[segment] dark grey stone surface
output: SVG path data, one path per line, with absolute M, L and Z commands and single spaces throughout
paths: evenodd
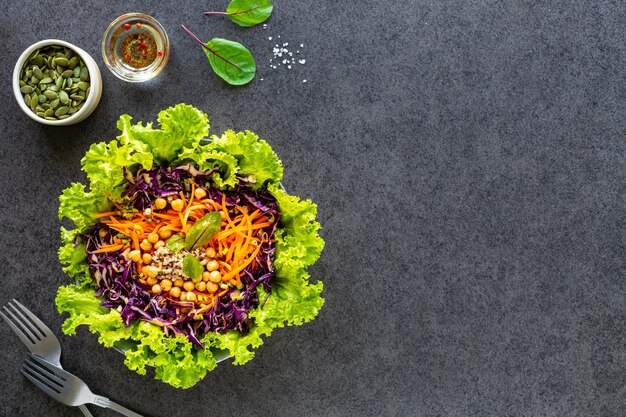
M 88 1 L 48 2 L 27 0 L 0 4 L 0 35 L 4 46 L 0 74 L 6 88 L 0 90 L 0 248 L 1 304 L 16 296 L 60 333 L 61 318 L 54 309 L 55 288 L 68 281 L 57 262 L 58 233 L 57 196 L 71 181 L 83 179 L 78 162 L 91 143 L 115 137 L 115 120 L 126 112 L 140 120 L 153 120 L 159 110 L 184 100 L 209 112 L 214 134 L 228 128 L 253 130 L 269 141 L 285 162 L 285 185 L 291 192 L 317 201 L 327 249 L 310 273 L 325 282 L 326 304 L 317 320 L 304 326 L 279 330 L 260 348 L 255 359 L 244 367 L 220 366 L 192 390 L 180 391 L 127 370 L 120 355 L 97 344 L 95 336 L 82 329 L 76 337 L 62 337 L 64 365 L 87 381 L 95 391 L 153 416 L 622 416 L 626 407 L 625 159 L 625 17 L 623 1 L 288 1 L 278 0 L 268 28 L 240 29 L 221 17 L 205 18 L 201 11 L 224 8 L 227 2 Z M 102 66 L 105 93 L 97 112 L 78 126 L 54 129 L 34 123 L 19 111 L 9 85 L 14 62 L 26 46 L 46 37 L 58 37 L 87 49 Z M 103 66 L 99 51 L 101 33 L 112 19 L 129 10 L 152 14 L 164 24 L 174 45 L 167 71 L 152 83 L 131 86 L 113 77 Z M 26 351 L 5 325 L 0 325 L 0 416 L 79 416 L 79 412 L 48 399 L 18 373 Z M 244 88 L 228 88 L 212 73 L 201 49 L 178 28 L 184 22 L 202 38 L 224 37 L 245 42 L 258 60 L 258 77 Z M 276 36 L 291 45 L 304 44 L 300 55 L 308 61 L 290 70 L 268 68 Z M 114 416 L 112 412 L 94 409 L 95 416 Z

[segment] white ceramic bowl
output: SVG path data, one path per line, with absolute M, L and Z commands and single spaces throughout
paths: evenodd
M 22 53 L 17 62 L 14 69 L 12 80 L 13 89 L 15 97 L 20 107 L 27 116 L 36 121 L 43 124 L 57 126 L 65 126 L 77 123 L 88 117 L 96 108 L 100 100 L 102 93 L 102 79 L 100 71 L 94 59 L 86 52 L 82 49 L 70 43 L 61 40 L 53 39 L 47 39 L 38 42 L 30 46 Z M 82 108 L 70 117 L 62 120 L 48 120 L 38 116 L 26 105 L 23 95 L 20 90 L 20 72 L 28 57 L 37 49 L 42 48 L 49 45 L 58 45 L 66 47 L 74 51 L 84 62 L 89 72 L 91 90 Z

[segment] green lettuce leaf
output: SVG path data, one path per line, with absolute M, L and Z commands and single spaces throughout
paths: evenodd
M 257 135 L 249 131 L 235 133 L 234 131 L 228 130 L 221 137 L 213 136 L 212 140 L 208 147 L 232 155 L 237 159 L 239 175 L 251 177 L 252 188 L 257 189 L 263 187 L 267 181 L 277 182 L 281 180 L 283 175 L 283 166 L 277 155 L 266 141 L 259 139 Z

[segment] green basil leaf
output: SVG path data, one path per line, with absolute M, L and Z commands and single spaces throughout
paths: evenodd
M 246 84 L 252 80 L 256 73 L 256 64 L 249 50 L 239 43 L 221 38 L 215 38 L 204 44 L 204 51 L 208 58 L 211 66 L 215 73 L 226 82 L 232 85 L 242 85 Z
M 194 255 L 189 254 L 184 257 L 183 262 L 183 273 L 192 279 L 196 279 L 201 277 L 204 269 L 202 265 L 198 259 Z
M 185 238 L 180 234 L 176 234 L 169 238 L 166 243 L 166 247 L 172 252 L 180 252 L 185 246 Z
M 228 6 L 226 12 L 229 18 L 235 23 L 244 27 L 250 27 L 261 23 L 268 19 L 272 13 L 273 7 L 272 3 L 268 0 L 232 0 Z
M 188 232 L 185 239 L 185 248 L 191 251 L 199 248 L 206 244 L 209 240 L 219 232 L 221 224 L 221 215 L 217 212 L 211 212 L 206 215 L 195 223 Z

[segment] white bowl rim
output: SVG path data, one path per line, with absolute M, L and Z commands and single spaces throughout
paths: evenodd
M 101 82 L 99 74 L 99 70 L 95 61 L 87 52 L 75 45 L 63 40 L 55 39 L 44 39 L 33 44 L 24 50 L 18 59 L 14 68 L 12 80 L 14 94 L 21 109 L 32 119 L 43 124 L 57 126 L 64 126 L 82 121 L 86 117 L 85 114 L 89 114 L 93 111 L 92 106 L 99 101 L 99 91 Z M 91 74 L 90 79 L 92 85 L 96 84 L 92 94 L 90 94 L 82 108 L 69 118 L 61 120 L 47 120 L 36 115 L 26 104 L 20 89 L 19 83 L 20 79 L 19 74 L 26 60 L 35 50 L 50 45 L 60 45 L 71 49 L 80 56 Z M 69 119 L 73 119 L 71 123 Z

